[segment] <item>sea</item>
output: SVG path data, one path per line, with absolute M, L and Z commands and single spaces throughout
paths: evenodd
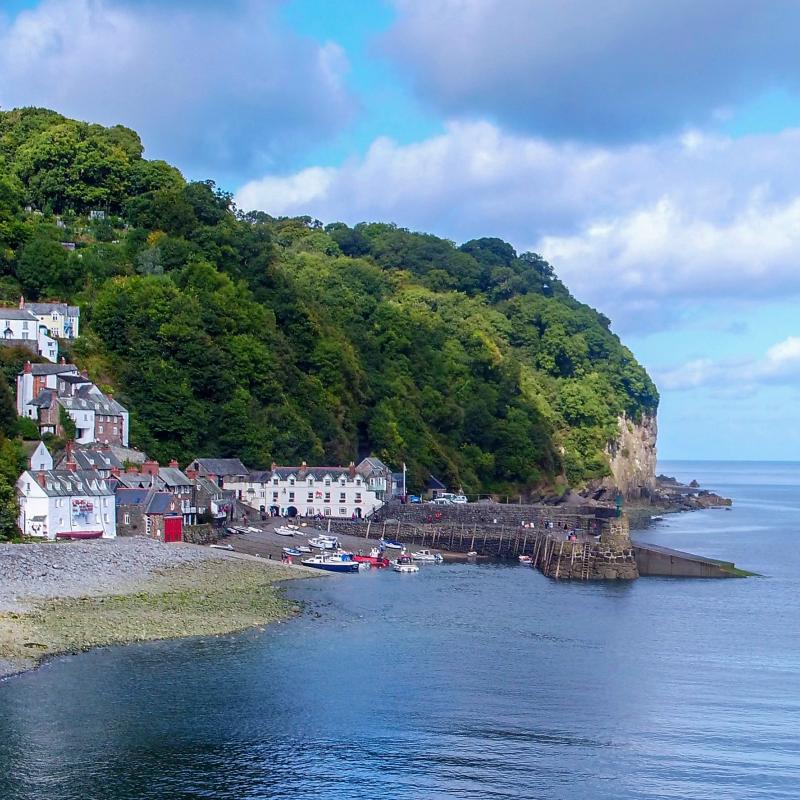
M 7 800 L 148 800 L 292 798 L 391 800 L 437 798 L 591 800 L 759 800 L 800 798 L 800 463 L 669 462 L 659 470 L 734 498 L 733 508 L 672 515 L 635 534 L 639 539 L 731 561 L 759 575 L 741 580 L 643 578 L 631 583 L 557 583 L 528 568 L 511 564 L 431 566 L 412 576 L 380 571 L 295 583 L 288 592 L 306 606 L 302 617 L 269 629 L 229 636 L 110 648 L 55 660 L 36 671 L 0 683 L 0 798 Z

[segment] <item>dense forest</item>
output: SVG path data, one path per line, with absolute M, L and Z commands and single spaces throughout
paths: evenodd
M 609 473 L 604 450 L 622 413 L 633 419 L 656 410 L 658 393 L 644 370 L 609 329 L 609 319 L 574 299 L 546 261 L 534 253 L 517 254 L 509 244 L 491 237 L 460 244 L 386 223 L 326 224 L 310 218 L 275 218 L 264 212 L 239 210 L 213 182 L 187 182 L 172 165 L 144 159 L 141 139 L 131 129 L 85 124 L 39 108 L 0 112 L 0 303 L 57 299 L 82 306 L 81 336 L 65 353 L 132 410 L 132 442 L 156 458 L 186 461 L 201 455 L 239 456 L 252 467 L 299 461 L 345 463 L 371 451 L 393 466 L 408 464 L 410 486 L 418 487 L 430 472 L 466 491 L 504 491 L 568 481 L 574 485 Z M 13 437 L 15 420 L 3 420 L 5 437 Z

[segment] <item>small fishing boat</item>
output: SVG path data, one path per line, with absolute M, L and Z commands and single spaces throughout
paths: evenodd
M 419 566 L 415 564 L 410 556 L 401 556 L 393 563 L 393 571 L 401 573 L 414 573 L 419 571 Z
M 359 572 L 359 563 L 351 560 L 344 560 L 340 558 L 329 558 L 323 553 L 302 560 L 302 564 L 306 566 L 327 571 L 344 573 Z
M 278 535 L 283 536 L 294 536 L 294 530 L 284 526 L 280 526 L 275 528 L 274 532 Z
M 226 543 L 227 544 L 217 544 L 216 543 L 208 546 L 213 549 L 219 549 L 229 551 L 233 551 L 234 547 L 230 544 Z
M 294 557 L 301 557 L 302 553 L 299 548 L 289 547 L 282 548 L 282 552 L 287 555 Z
M 444 559 L 440 553 L 433 553 L 427 549 L 423 549 L 411 554 L 413 561 L 421 563 L 438 564 L 443 563 Z
M 303 553 L 307 554 L 312 552 L 312 550 L 309 546 L 305 545 L 299 545 L 295 548 L 292 548 L 297 550 L 301 553 Z
M 395 549 L 400 550 L 404 549 L 404 545 L 398 542 L 391 540 L 381 540 L 381 544 L 384 549 Z
M 321 535 L 315 538 L 311 539 L 310 538 L 308 543 L 312 547 L 322 550 L 334 550 L 338 548 L 338 539 L 335 537 L 327 535 Z
M 527 555 L 521 555 L 517 558 L 519 559 L 519 563 L 525 565 L 531 565 L 533 560 L 531 556 Z
M 392 563 L 386 558 L 381 555 L 381 551 L 377 548 L 373 548 L 368 555 L 357 554 L 353 556 L 354 560 L 360 563 L 365 563 L 377 568 L 388 568 Z

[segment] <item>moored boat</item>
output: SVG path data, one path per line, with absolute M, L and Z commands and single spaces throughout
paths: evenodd
M 532 557 L 528 555 L 520 555 L 518 558 L 520 563 L 524 565 L 531 565 L 532 563 Z
M 381 551 L 374 547 L 368 555 L 357 554 L 353 556 L 354 560 L 360 563 L 365 563 L 376 568 L 388 568 L 392 563 L 386 558 L 381 555 Z
M 228 543 L 224 544 L 220 544 L 215 543 L 208 546 L 214 549 L 219 549 L 229 551 L 233 551 L 234 547 Z
M 290 556 L 297 557 L 301 556 L 302 552 L 298 548 L 290 547 L 285 547 L 281 549 L 283 553 Z
M 400 550 L 404 549 L 404 544 L 391 540 L 381 540 L 381 544 L 384 549 L 395 549 Z
M 308 540 L 309 546 L 322 550 L 334 550 L 338 548 L 339 544 L 338 540 L 336 537 L 328 535 L 322 535 Z
M 284 526 L 279 526 L 274 529 L 274 533 L 281 536 L 294 536 L 294 531 L 288 527 Z
M 421 563 L 438 564 L 442 563 L 444 560 L 443 556 L 439 553 L 433 553 L 427 549 L 423 549 L 411 554 L 413 561 Z
M 419 571 L 419 566 L 415 564 L 410 556 L 405 555 L 398 558 L 393 565 L 393 571 L 401 573 L 414 573 Z
M 329 558 L 324 553 L 303 559 L 301 563 L 306 566 L 327 571 L 344 573 L 359 572 L 359 563 L 349 559 L 345 560 L 339 557 Z

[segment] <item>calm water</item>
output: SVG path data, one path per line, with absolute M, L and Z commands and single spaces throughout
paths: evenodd
M 513 566 L 449 566 L 423 569 L 418 575 L 371 573 L 309 582 L 293 591 L 310 604 L 310 614 L 266 633 L 111 649 L 65 659 L 0 685 L 0 797 L 5 800 L 187 798 L 643 798 L 797 798 L 800 793 L 800 627 L 796 616 L 800 583 L 800 464 L 673 463 L 660 468 L 686 480 L 694 478 L 736 498 L 735 509 L 671 517 L 641 538 L 732 560 L 765 576 L 741 581 L 640 580 L 631 585 L 554 584 L 532 570 Z

